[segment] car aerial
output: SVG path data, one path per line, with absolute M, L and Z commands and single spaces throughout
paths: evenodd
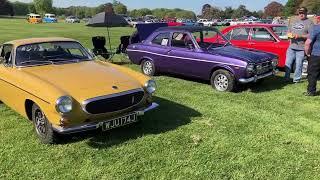
M 55 14 L 45 14 L 43 18 L 43 22 L 46 23 L 57 23 L 58 22 L 56 17 Z
M 247 48 L 254 49 L 271 53 L 276 54 L 279 58 L 278 67 L 283 68 L 285 67 L 286 53 L 290 43 L 289 43 L 287 35 L 288 27 L 284 25 L 268 24 L 245 24 L 241 25 L 230 26 L 226 28 L 221 31 L 232 44 L 233 45 L 242 48 Z M 213 38 L 212 41 L 216 41 Z
M 139 43 L 132 44 L 128 46 L 127 51 L 129 58 L 135 64 L 141 65 L 141 69 L 144 74 L 151 76 L 160 73 L 176 74 L 188 77 L 197 78 L 205 80 L 210 80 L 212 86 L 219 91 L 234 91 L 239 83 L 248 83 L 258 81 L 274 74 L 274 69 L 277 64 L 277 56 L 272 54 L 253 50 L 248 50 L 235 47 L 215 28 L 210 27 L 188 26 L 181 26 L 179 27 L 163 27 L 156 30 L 145 40 Z M 216 37 L 216 42 L 205 42 L 206 37 Z
M 67 23 L 80 23 L 80 19 L 74 16 L 70 16 L 66 18 L 65 21 Z
M 0 49 L 0 100 L 23 116 L 33 122 L 35 131 L 42 143 L 53 143 L 57 141 L 60 134 L 67 134 L 90 130 L 102 129 L 104 131 L 137 122 L 137 117 L 152 109 L 156 108 L 158 105 L 152 102 L 152 95 L 156 89 L 156 83 L 148 77 L 132 70 L 113 64 L 97 60 L 78 42 L 74 40 L 66 38 L 32 38 L 34 39 L 15 40 L 3 44 Z

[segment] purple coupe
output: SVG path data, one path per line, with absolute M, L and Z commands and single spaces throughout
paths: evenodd
M 133 44 L 129 45 L 127 52 L 130 59 L 133 63 L 140 65 L 143 73 L 147 75 L 152 76 L 159 72 L 182 75 L 188 77 L 199 78 L 205 80 L 210 80 L 212 86 L 219 91 L 234 91 L 238 83 L 248 83 L 257 81 L 273 75 L 278 62 L 278 59 L 276 55 L 253 50 L 236 48 L 215 28 L 207 27 L 164 27 L 156 30 L 146 39 L 140 43 Z

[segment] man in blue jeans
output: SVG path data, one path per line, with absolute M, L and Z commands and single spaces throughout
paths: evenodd
M 313 22 L 307 18 L 307 12 L 308 12 L 307 8 L 303 7 L 301 7 L 298 11 L 298 17 L 296 21 L 292 22 L 289 26 L 288 32 L 288 36 L 290 39 L 290 45 L 287 51 L 286 59 L 285 76 L 286 80 L 290 80 L 290 74 L 292 70 L 292 67 L 295 61 L 295 69 L 293 81 L 295 83 L 297 83 L 301 81 L 302 77 L 303 61 L 305 56 L 304 48 L 305 42 L 308 36 L 309 32 L 313 25 Z
M 318 17 L 317 20 L 317 25 L 315 25 L 312 29 L 310 33 L 310 35 L 305 44 L 305 50 L 306 54 L 311 58 L 309 58 L 308 67 L 308 88 L 306 93 L 304 94 L 307 96 L 315 96 L 316 94 L 316 89 L 317 81 L 319 77 L 320 73 L 320 24 L 319 26 L 320 21 L 320 17 Z

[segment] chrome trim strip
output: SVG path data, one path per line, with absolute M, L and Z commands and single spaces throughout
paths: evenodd
M 117 119 L 115 118 L 104 121 L 88 123 L 77 126 L 66 128 L 61 127 L 53 126 L 54 131 L 61 134 L 70 134 L 75 133 L 92 130 L 96 130 L 96 129 L 100 128 L 102 123 L 107 122 L 114 119 Z M 158 107 L 159 105 L 156 103 L 152 103 L 150 106 L 144 109 L 132 112 L 137 114 L 137 116 L 141 116 L 145 114 L 145 113 L 154 109 Z M 131 113 L 126 114 L 129 115 L 133 113 Z
M 176 56 L 165 55 L 151 52 L 147 51 L 138 50 L 128 49 L 126 50 L 129 52 L 139 52 L 151 54 L 160 56 L 165 57 L 174 58 L 183 59 L 195 61 L 207 62 L 212 63 L 218 63 L 222 64 L 229 65 L 233 66 L 238 67 L 246 68 L 246 66 L 241 66 L 229 63 L 225 63 L 217 61 L 213 61 L 205 60 L 190 58 L 184 58 Z
M 257 75 L 253 77 L 247 79 L 241 78 L 243 79 L 239 79 L 239 82 L 245 84 L 245 83 L 256 82 L 257 80 L 271 76 L 275 74 L 274 70 L 273 72 L 269 72 L 269 73 L 258 76 Z
M 127 91 L 114 94 L 103 96 L 96 97 L 94 98 L 88 99 L 82 102 L 82 107 L 83 111 L 87 113 L 87 114 L 94 115 L 100 115 L 98 114 L 94 114 L 87 112 L 86 108 L 87 104 L 91 103 L 91 102 L 100 100 L 105 99 L 121 96 L 137 92 L 143 92 L 145 91 L 141 88 L 137 88 L 139 89 L 135 89 Z M 125 109 L 119 110 L 120 111 L 128 109 L 134 106 L 135 105 L 131 106 Z M 143 99 L 144 98 L 142 98 L 140 102 L 134 105 L 140 104 Z M 109 113 L 114 113 L 112 112 L 106 112 Z M 105 113 L 99 113 L 102 114 L 107 114 Z M 113 112 L 117 112 L 119 111 L 115 111 Z

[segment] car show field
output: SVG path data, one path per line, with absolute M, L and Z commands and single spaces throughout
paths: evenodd
M 302 95 L 306 86 L 306 82 L 295 84 L 288 83 L 282 78 L 283 72 L 256 85 L 244 85 L 235 93 L 213 91 L 208 82 L 174 76 L 155 75 L 154 79 L 157 83 L 157 90 L 153 100 L 161 106 L 142 117 L 139 123 L 105 132 L 95 131 L 88 133 L 80 133 L 63 137 L 62 142 L 54 145 L 44 145 L 39 142 L 30 122 L 5 105 L 0 103 L 0 179 L 320 179 L 320 161 L 320 115 L 319 111 L 320 97 L 309 98 Z M 65 37 L 77 40 L 87 48 L 93 49 L 91 40 L 92 36 L 107 36 L 106 28 L 101 27 L 87 27 L 82 23 L 27 24 L 26 20 L 0 18 L 0 44 L 11 40 L 35 37 Z M 129 35 L 136 29 L 128 27 L 110 28 L 111 45 L 114 49 L 118 46 L 120 36 Z M 124 56 L 117 55 L 112 59 L 114 63 L 127 67 L 140 72 L 140 66 L 131 64 Z

